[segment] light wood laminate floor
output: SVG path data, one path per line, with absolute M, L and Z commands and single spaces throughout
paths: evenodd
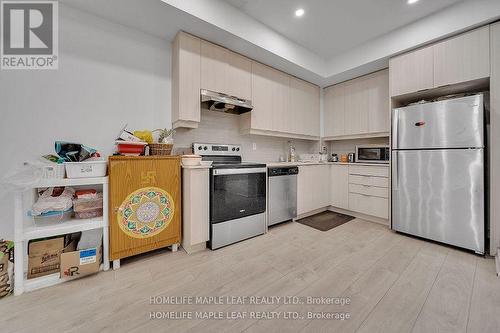
M 206 251 L 189 256 L 182 250 L 176 253 L 164 250 L 123 262 L 121 268 L 19 296 L 0 299 L 0 332 L 248 332 L 481 332 L 500 332 L 500 281 L 495 274 L 494 261 L 452 248 L 397 234 L 380 225 L 357 219 L 324 233 L 297 223 L 288 223 L 272 228 L 268 234 L 215 251 Z M 246 304 L 242 305 L 215 304 L 211 305 L 160 305 L 150 304 L 151 296 L 296 296 L 303 300 L 310 296 L 350 297 L 350 305 L 271 304 L 265 305 Z M 171 311 L 177 313 L 216 312 L 241 314 L 274 313 L 298 313 L 306 318 L 295 320 L 275 320 L 247 318 L 236 320 L 181 320 L 151 319 L 151 313 L 167 313 Z M 350 313 L 350 320 L 307 320 L 307 312 Z

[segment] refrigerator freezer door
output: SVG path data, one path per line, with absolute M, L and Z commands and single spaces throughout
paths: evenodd
M 393 149 L 417 149 L 450 148 L 484 147 L 484 137 L 483 133 L 484 121 L 484 116 L 483 95 L 475 95 L 473 96 L 458 98 L 431 103 L 420 104 L 393 110 Z
M 484 254 L 485 230 L 484 204 L 483 149 L 453 149 L 450 150 L 393 151 L 392 160 L 392 226 L 394 230 L 449 244 L 479 252 Z

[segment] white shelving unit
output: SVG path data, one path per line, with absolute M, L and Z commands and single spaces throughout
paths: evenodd
M 28 280 L 26 277 L 25 264 L 27 257 L 27 245 L 30 240 L 55 236 L 101 228 L 103 229 L 103 265 L 100 266 L 105 271 L 109 269 L 109 232 L 108 209 L 108 177 L 100 177 L 96 178 L 54 179 L 41 181 L 31 186 L 33 192 L 40 188 L 68 186 L 74 187 L 83 186 L 87 187 L 95 185 L 102 186 L 103 198 L 103 217 L 87 219 L 72 219 L 68 221 L 60 222 L 45 223 L 42 225 L 36 225 L 31 218 L 27 216 L 28 207 L 24 204 L 24 193 L 20 192 L 16 193 L 15 202 L 15 234 L 14 238 L 15 244 L 14 295 L 19 295 L 26 291 L 30 291 L 54 285 L 65 281 L 56 273 Z

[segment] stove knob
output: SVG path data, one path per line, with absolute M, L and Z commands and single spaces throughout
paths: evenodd
M 237 149 L 234 147 L 233 146 L 232 151 L 235 151 Z
M 202 147 L 200 146 L 199 145 L 198 150 L 202 150 Z
M 236 151 L 239 151 L 240 150 L 239 146 L 237 149 L 236 147 Z
M 209 148 L 206 146 L 205 145 L 203 149 L 206 150 Z

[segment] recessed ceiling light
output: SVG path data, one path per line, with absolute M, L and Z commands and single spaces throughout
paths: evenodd
M 408 0 L 408 2 L 407 0 L 408 4 L 413 4 L 419 1 L 420 0 Z
M 303 8 L 300 8 L 295 11 L 295 16 L 298 17 L 299 17 L 303 16 L 305 12 Z

